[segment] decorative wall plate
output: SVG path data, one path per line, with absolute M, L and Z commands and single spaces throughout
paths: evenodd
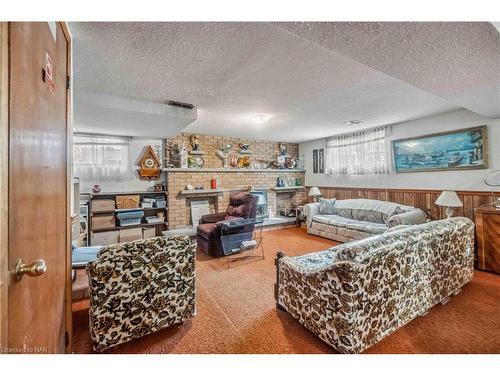
M 249 156 L 242 156 L 238 158 L 237 163 L 238 168 L 249 168 L 251 167 L 251 163 L 250 158 Z

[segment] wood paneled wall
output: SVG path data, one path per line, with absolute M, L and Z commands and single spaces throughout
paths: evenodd
M 346 187 L 319 187 L 324 197 L 329 198 L 346 199 L 361 198 L 374 199 L 395 202 L 420 208 L 425 211 L 432 220 L 442 219 L 446 217 L 445 213 L 443 208 L 434 204 L 434 203 L 442 191 L 440 190 L 423 190 L 401 189 L 352 188 Z M 487 203 L 493 202 L 495 198 L 491 192 L 469 191 L 456 191 L 459 197 L 463 203 L 463 207 L 454 209 L 454 216 L 464 216 L 474 220 L 474 208 L 475 208 Z M 497 191 L 496 196 L 500 195 Z

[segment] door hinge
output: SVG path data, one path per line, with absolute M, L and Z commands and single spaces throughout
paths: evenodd
M 67 80 L 66 82 L 67 84 L 66 87 L 68 91 L 70 88 L 70 78 L 71 77 L 67 76 Z

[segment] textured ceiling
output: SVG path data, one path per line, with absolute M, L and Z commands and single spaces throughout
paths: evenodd
M 169 99 L 193 103 L 198 109 L 198 118 L 185 131 L 260 139 L 292 141 L 305 141 L 354 129 L 344 124 L 346 120 L 362 120 L 363 124 L 355 129 L 405 121 L 456 109 L 463 105 L 455 101 L 445 100 L 442 92 L 432 93 L 430 89 L 410 82 L 397 68 L 412 63 L 398 54 L 393 60 L 388 52 L 383 54 L 383 68 L 374 69 L 372 61 L 357 62 L 353 43 L 365 52 L 369 47 L 360 35 L 379 34 L 364 24 L 351 28 L 360 30 L 342 34 L 342 55 L 315 32 L 303 32 L 304 24 L 232 23 L 71 23 L 74 39 L 75 104 L 79 102 L 79 92 L 94 93 L 164 103 Z M 275 117 L 265 125 L 256 125 L 248 119 L 253 113 L 271 113 Z M 420 73 L 420 79 L 425 79 L 439 88 L 441 69 L 435 68 L 439 74 Z M 436 45 L 430 44 L 430 50 L 435 52 L 427 62 L 433 62 L 437 55 Z M 373 44 L 375 56 L 386 45 Z M 445 78 L 449 80 L 464 79 L 451 72 Z M 411 39 L 423 34 L 410 35 L 400 32 L 398 38 L 406 37 Z M 455 82 L 447 82 L 455 94 L 459 91 Z M 482 48 L 470 50 L 469 54 L 483 53 Z M 159 138 L 163 135 L 161 126 L 157 129 Z M 389 75 L 387 66 L 397 71 Z M 427 53 L 422 45 L 418 53 Z M 75 123 L 80 120 L 75 112 Z M 145 124 L 137 123 L 139 129 Z
M 146 138 L 156 138 L 160 134 L 164 137 L 172 137 L 183 130 L 196 119 L 197 110 L 171 106 L 164 104 L 93 92 L 80 90 L 75 93 L 74 108 L 74 130 L 78 132 L 102 134 L 115 134 Z
M 500 117 L 500 35 L 494 24 L 483 22 L 372 22 L 333 22 L 303 23 L 277 23 L 278 26 L 317 44 L 367 65 L 377 70 L 441 97 L 458 106 L 463 107 L 487 117 Z

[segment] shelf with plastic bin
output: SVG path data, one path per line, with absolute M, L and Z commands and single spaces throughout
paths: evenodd
M 168 208 L 166 207 L 140 207 L 138 208 L 133 208 L 119 209 L 109 210 L 95 211 L 91 213 L 91 215 L 98 214 L 121 213 L 119 212 L 135 211 L 139 210 L 143 211 L 147 211 L 160 210 L 158 211 L 164 210 L 168 210 Z
M 142 223 L 137 225 L 121 226 L 109 227 L 105 228 L 93 229 L 93 232 L 99 232 L 112 231 L 124 229 L 138 228 L 145 227 L 150 227 L 162 225 L 166 225 L 168 223 L 164 222 L 160 222 L 162 223 Z
M 168 210 L 167 191 L 139 190 L 137 191 L 107 192 L 97 193 L 90 193 L 88 204 L 89 206 L 87 234 L 87 245 L 93 245 L 93 234 L 97 233 L 116 232 L 122 230 L 142 228 L 155 228 L 156 235 L 160 235 L 161 231 L 168 228 L 167 214 Z M 120 208 L 116 207 L 117 197 L 125 195 L 139 195 L 139 203 L 142 203 L 144 198 L 149 198 L 156 201 L 160 198 L 162 201 L 159 208 L 156 203 L 152 204 L 153 207 L 129 207 L 132 205 L 126 205 Z M 119 217 L 126 213 L 135 211 L 140 212 L 143 216 L 140 221 L 132 222 L 131 225 L 120 225 Z M 110 219 L 104 227 L 94 227 L 92 218 L 96 218 L 109 215 Z M 164 221 L 156 223 L 148 223 L 144 217 L 161 215 Z M 102 199 L 109 200 L 114 200 L 113 204 L 101 205 L 94 204 Z M 111 216 L 115 216 L 115 223 L 112 222 Z M 102 210 L 96 209 L 102 206 Z
M 160 194 L 167 195 L 168 193 L 167 191 L 157 190 L 159 191 L 151 190 L 143 190 L 141 191 L 134 191 L 112 192 L 108 192 L 90 193 L 89 196 L 94 197 L 116 196 L 119 195 L 156 195 Z

